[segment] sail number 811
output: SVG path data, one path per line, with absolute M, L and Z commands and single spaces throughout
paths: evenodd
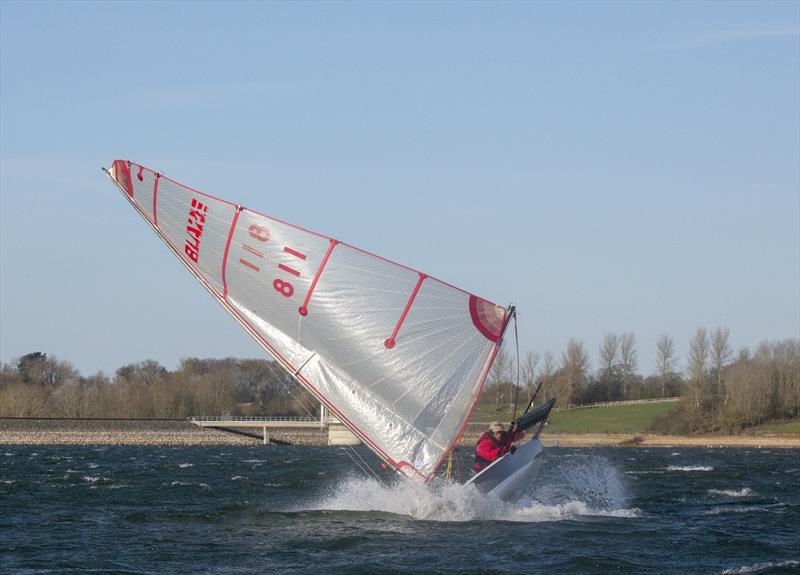
M 271 236 L 267 227 L 256 224 L 251 224 L 248 229 L 248 233 L 251 238 L 263 243 L 269 241 Z M 293 284 L 286 280 L 279 278 L 275 278 L 272 283 L 274 289 L 286 298 L 293 296 L 294 292 L 294 288 Z M 264 252 L 246 244 L 242 244 L 242 248 L 250 254 L 258 258 L 264 259 Z M 282 263 L 277 266 L 280 270 L 299 278 L 302 274 L 297 270 L 285 264 Z M 306 260 L 306 255 L 287 246 L 284 246 L 283 251 L 288 254 L 302 260 Z M 239 263 L 257 272 L 261 271 L 259 266 L 244 258 L 240 258 Z

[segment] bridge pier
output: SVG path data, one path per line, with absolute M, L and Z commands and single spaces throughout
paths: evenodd
M 361 442 L 350 430 L 340 423 L 338 424 L 330 423 L 328 426 L 328 445 L 359 445 Z
M 210 417 L 193 417 L 189 420 L 200 427 L 229 429 L 229 431 L 242 428 L 251 430 L 249 436 L 258 438 L 258 431 L 261 431 L 261 438 L 264 445 L 270 444 L 270 434 L 269 429 L 304 429 L 311 430 L 328 428 L 328 445 L 358 445 L 362 442 L 346 427 L 336 418 L 328 416 L 323 420 L 312 418 L 278 417 L 271 418 L 265 417 L 250 417 L 212 416 Z

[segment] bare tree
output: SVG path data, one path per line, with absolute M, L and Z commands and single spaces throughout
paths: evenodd
M 549 351 L 545 351 L 543 358 L 543 364 L 539 374 L 539 379 L 544 382 L 543 387 L 544 394 L 543 397 L 543 401 L 548 401 L 548 392 L 552 386 L 553 375 L 555 371 L 555 359 L 553 353 Z
M 623 382 L 623 398 L 627 399 L 628 395 L 628 385 L 637 368 L 638 354 L 635 337 L 632 332 L 622 334 L 620 338 L 620 367 L 622 372 Z
M 705 425 L 704 416 L 705 406 L 710 400 L 710 395 L 707 383 L 707 373 L 709 350 L 709 339 L 705 328 L 698 328 L 690 342 L 688 367 L 690 380 L 689 384 L 691 424 L 695 430 Z
M 709 339 L 705 328 L 698 328 L 690 342 L 689 359 L 688 363 L 689 371 L 689 375 L 692 380 L 701 381 L 706 377 L 708 364 L 709 348 Z
M 665 398 L 666 383 L 670 374 L 674 371 L 677 359 L 675 355 L 674 340 L 666 334 L 661 334 L 656 342 L 657 350 L 656 362 L 661 384 L 661 396 Z
M 590 365 L 589 356 L 585 350 L 582 342 L 571 339 L 568 343 L 567 348 L 562 355 L 562 367 L 561 369 L 563 378 L 562 393 L 562 399 L 567 404 L 573 404 L 582 390 Z
M 718 327 L 713 333 L 711 337 L 711 365 L 715 378 L 716 389 L 714 390 L 716 394 L 723 394 L 725 406 L 729 400 L 729 395 L 723 384 L 723 370 L 730 360 L 733 352 L 729 344 L 729 330 L 726 328 Z
M 613 333 L 608 333 L 604 338 L 600 348 L 601 371 L 609 371 L 617 364 L 617 360 L 619 349 L 619 339 L 617 335 Z
M 589 401 L 596 401 L 600 399 L 608 401 L 612 401 L 616 398 L 620 386 L 619 351 L 619 339 L 617 335 L 613 333 L 608 333 L 605 336 L 599 349 L 600 365 L 596 387 L 596 393 L 590 393 L 590 397 Z
M 495 393 L 495 412 L 497 416 L 500 412 L 500 404 L 504 394 L 505 388 L 510 381 L 510 377 L 511 363 L 508 355 L 502 348 L 498 351 L 491 369 L 490 379 L 491 385 L 494 389 Z
M 521 372 L 522 384 L 524 385 L 527 392 L 527 402 L 530 403 L 536 384 L 536 370 L 541 358 L 540 354 L 534 351 L 530 351 L 526 354 L 524 362 L 521 368 Z

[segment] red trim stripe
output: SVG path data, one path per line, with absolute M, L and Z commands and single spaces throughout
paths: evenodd
M 223 292 L 222 296 L 223 300 L 227 300 L 228 293 L 228 289 L 226 276 L 227 260 L 231 243 L 241 210 L 240 206 L 237 206 L 234 215 L 226 242 L 222 263 L 221 275 L 223 287 Z
M 330 239 L 330 244 L 310 286 L 303 303 L 298 311 L 302 316 L 306 316 L 308 313 L 308 304 L 321 274 L 334 248 L 339 242 L 336 240 Z
M 469 299 L 469 303 L 468 307 L 473 324 L 480 333 L 489 340 L 496 343 L 499 339 L 505 324 L 505 316 L 500 327 L 500 331 L 496 333 L 492 331 L 491 326 L 488 326 L 482 319 L 480 311 L 492 306 L 497 307 L 476 296 L 471 295 Z M 478 309 L 481 305 L 481 310 Z
M 131 161 L 117 160 L 113 163 L 117 169 L 118 175 L 124 179 L 123 186 L 127 195 L 131 198 L 134 198 L 133 186 L 130 171 Z M 116 180 L 119 181 L 119 176 Z
M 153 221 L 156 226 L 158 226 L 157 209 L 157 197 L 160 177 L 160 173 L 155 173 L 155 176 L 153 192 Z
M 384 343 L 385 347 L 389 349 L 393 348 L 396 342 L 396 337 L 410 310 L 411 306 L 419 291 L 423 282 L 427 278 L 426 274 L 419 273 L 419 277 L 414 289 L 408 300 L 406 305 L 391 335 Z

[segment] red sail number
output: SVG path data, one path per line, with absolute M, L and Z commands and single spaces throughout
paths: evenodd
M 248 233 L 250 237 L 260 242 L 266 242 L 270 239 L 271 235 L 267 227 L 253 224 L 248 227 Z M 290 282 L 276 277 L 272 284 L 275 290 L 283 296 L 288 298 L 293 296 L 294 292 L 294 287 Z M 261 251 L 246 244 L 242 244 L 242 248 L 251 254 L 263 259 L 264 255 Z M 297 277 L 301 276 L 300 272 L 280 262 L 277 267 L 281 270 L 289 273 Z M 306 255 L 288 247 L 283 247 L 284 252 L 302 260 L 306 259 Z M 260 267 L 244 258 L 240 258 L 240 263 L 256 272 L 260 272 Z

